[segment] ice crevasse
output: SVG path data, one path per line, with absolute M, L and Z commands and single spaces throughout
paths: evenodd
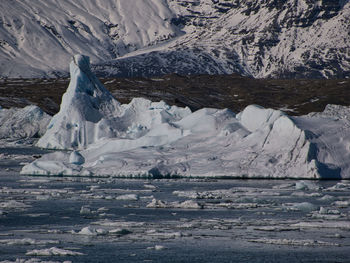
M 243 111 L 237 114 L 227 109 L 204 108 L 194 112 L 187 108 L 167 105 L 164 101 L 154 102 L 141 98 L 135 98 L 128 104 L 120 104 L 100 82 L 91 71 L 88 56 L 76 55 L 70 64 L 71 81 L 67 90 L 63 96 L 60 111 L 51 119 L 46 132 L 38 141 L 37 146 L 44 148 L 69 150 L 50 153 L 23 167 L 21 174 L 138 177 L 185 177 L 256 178 L 349 178 L 350 142 L 350 108 L 333 105 L 329 105 L 324 112 L 297 117 L 291 117 L 278 110 L 266 109 L 256 105 L 247 106 Z

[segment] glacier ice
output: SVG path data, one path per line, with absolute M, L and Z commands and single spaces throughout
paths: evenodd
M 39 107 L 32 105 L 21 108 L 17 108 L 5 109 L 0 107 L 0 124 L 1 122 L 0 131 L 0 139 L 19 139 L 26 138 L 39 137 L 43 135 L 46 131 L 46 127 L 51 118 L 50 116 L 43 111 Z
M 60 110 L 51 120 L 47 130 L 43 137 L 38 141 L 37 146 L 44 148 L 63 149 L 78 149 L 88 145 L 103 137 L 116 137 L 113 118 L 119 108 L 119 104 L 90 71 L 89 58 L 81 55 L 75 56 L 70 66 L 71 80 L 68 88 L 62 99 Z
M 103 86 L 90 70 L 88 56 L 76 55 L 70 65 L 71 81 L 67 90 L 63 96 L 60 111 L 52 119 L 44 136 L 38 141 L 37 147 L 72 150 L 50 153 L 23 167 L 21 174 L 59 175 L 83 175 L 133 177 L 185 177 L 262 178 L 305 178 L 309 179 L 328 178 L 349 178 L 350 136 L 348 131 L 350 110 L 343 109 L 341 116 L 335 116 L 331 106 L 323 113 L 294 117 L 289 116 L 279 110 L 265 109 L 256 105 L 247 106 L 243 111 L 237 114 L 227 109 L 204 108 L 194 112 L 189 109 L 166 105 L 164 101 L 154 102 L 141 98 L 135 98 L 128 104 L 121 105 Z

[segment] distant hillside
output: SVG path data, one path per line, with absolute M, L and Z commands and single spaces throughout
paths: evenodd
M 206 75 L 184 76 L 173 74 L 154 78 L 116 78 L 100 79 L 105 87 L 112 92 L 116 99 L 122 103 L 129 103 L 134 97 L 141 97 L 156 101 L 164 100 L 170 105 L 187 106 L 196 111 L 204 107 L 215 108 L 228 108 L 236 112 L 243 110 L 247 105 L 256 104 L 269 108 L 280 109 L 291 115 L 300 115 L 312 112 L 323 111 L 327 104 L 335 104 L 350 106 L 350 79 L 343 80 L 333 79 L 306 80 L 258 79 L 243 77 L 235 74 L 227 75 Z M 33 104 L 40 106 L 43 110 L 50 114 L 54 114 L 58 112 L 62 97 L 68 86 L 69 79 L 0 79 L 0 106 L 5 108 L 16 107 L 22 107 Z

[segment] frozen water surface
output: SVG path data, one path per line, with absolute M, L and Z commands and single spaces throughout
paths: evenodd
M 121 179 L 115 178 L 22 176 L 19 172 L 23 164 L 30 162 L 46 152 L 29 146 L 10 146 L 6 144 L 0 151 L 2 155 L 0 162 L 0 262 L 117 262 L 147 262 L 346 262 L 350 255 L 350 181 L 257 180 L 175 179 Z

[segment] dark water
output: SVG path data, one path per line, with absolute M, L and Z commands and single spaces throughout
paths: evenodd
M 35 177 L 18 175 L 22 164 L 31 160 L 33 155 L 43 154 L 40 150 L 25 147 L 0 149 L 0 200 L 0 261 L 9 261 L 37 259 L 33 262 L 49 261 L 96 262 L 350 262 L 350 225 L 349 220 L 350 182 L 329 181 L 257 180 L 135 180 L 111 178 Z M 52 247 L 82 253 L 74 256 L 55 255 L 43 256 L 30 254 L 34 249 L 42 251 Z M 202 208 L 192 209 L 180 205 L 188 199 Z M 164 208 L 147 207 L 154 199 L 161 200 Z M 81 232 L 85 227 L 89 227 L 90 235 Z M 122 196 L 129 200 L 117 200 Z

